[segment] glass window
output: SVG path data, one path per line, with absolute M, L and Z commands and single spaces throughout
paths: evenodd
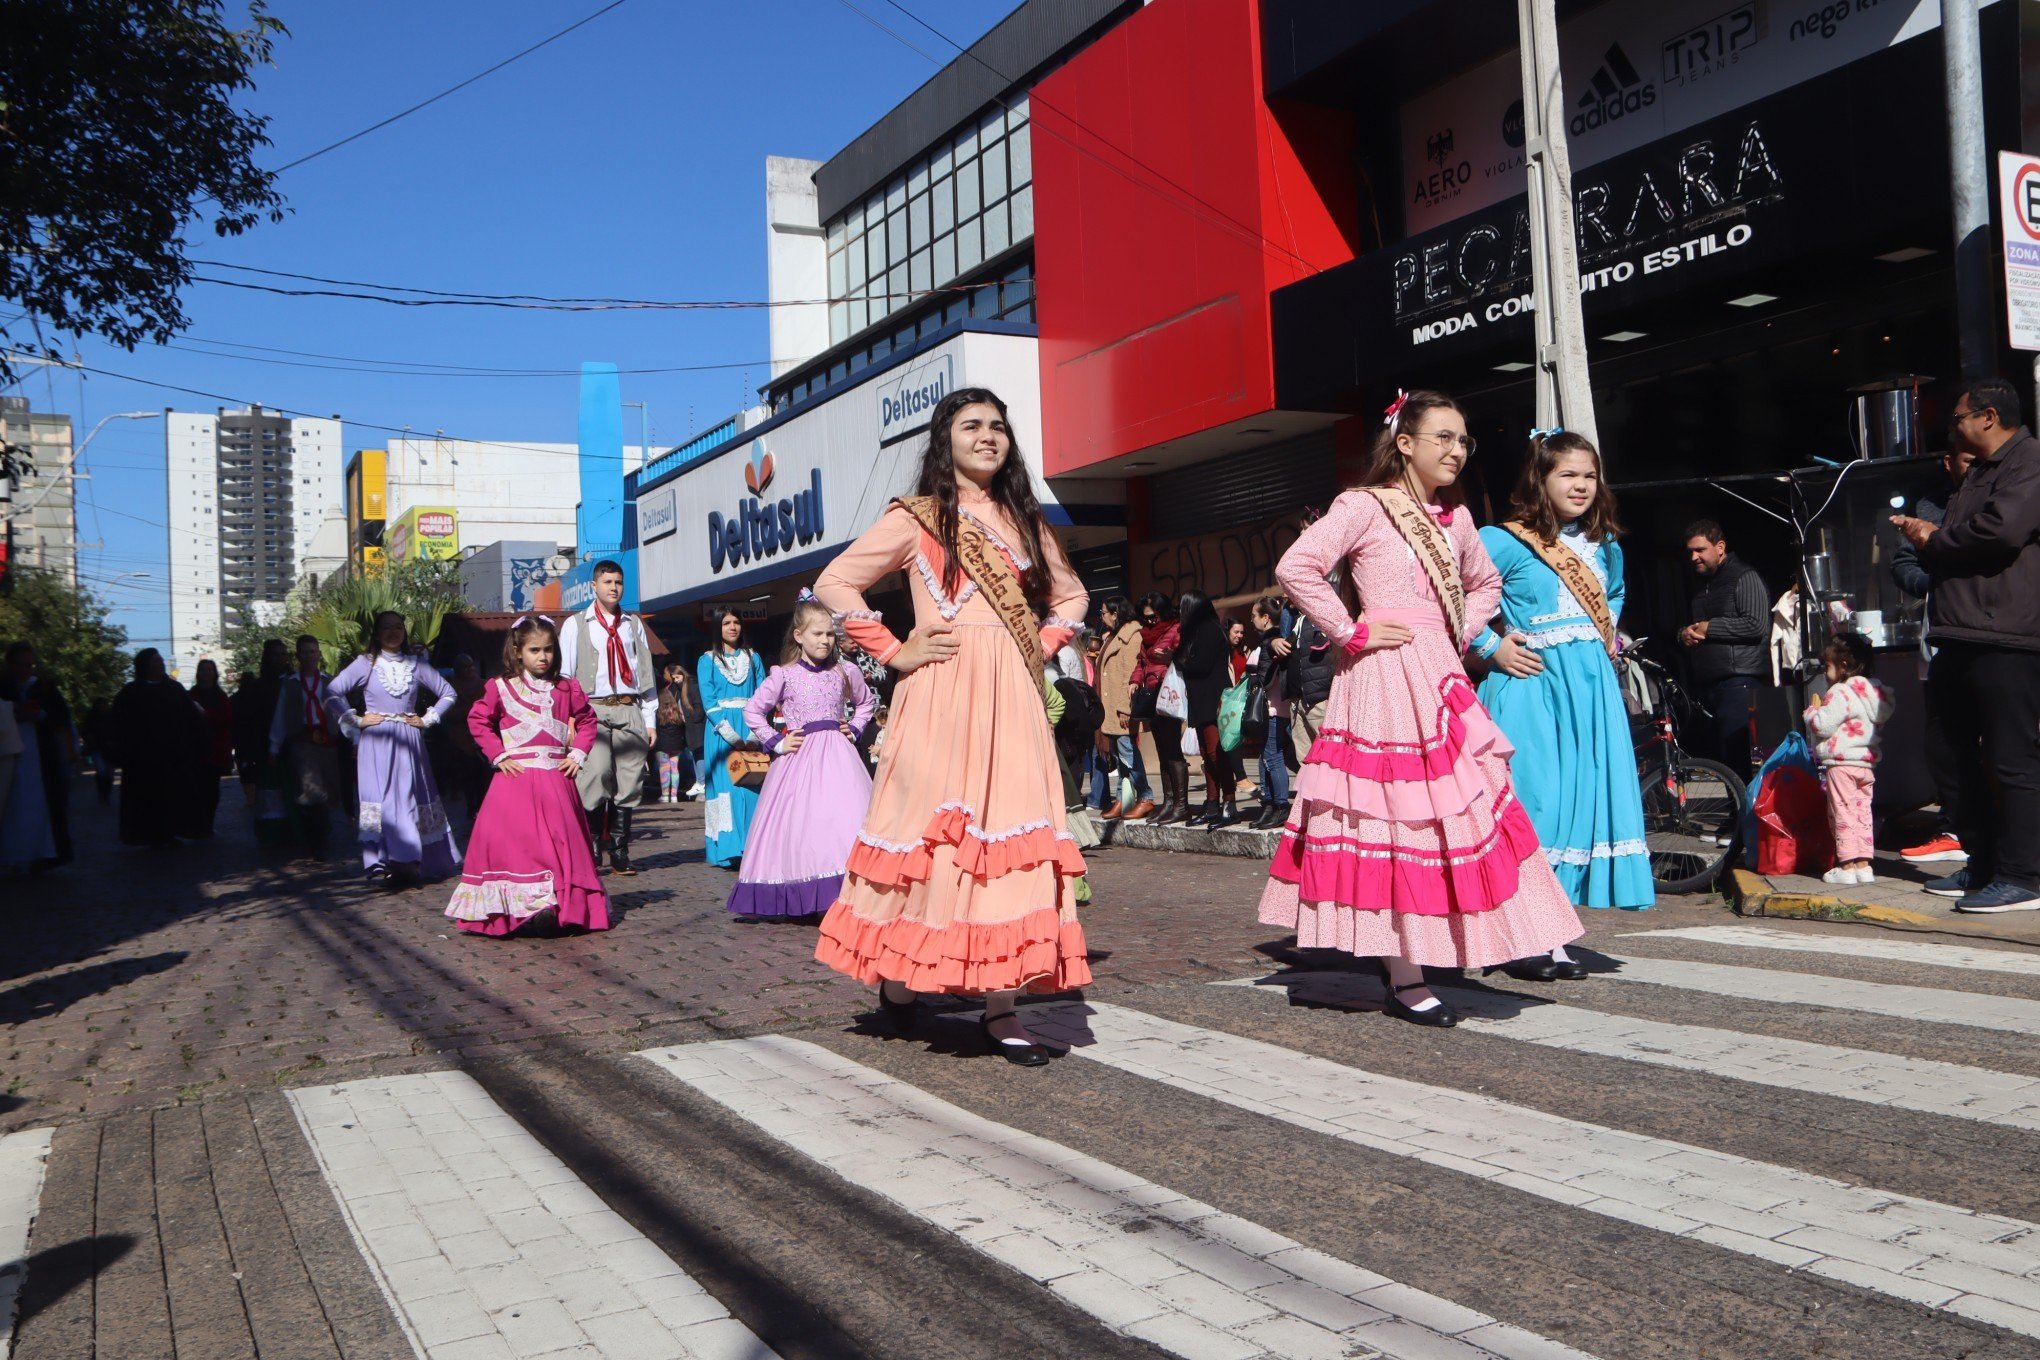
M 890 271 L 887 280 L 887 291 L 892 295 L 886 310 L 887 314 L 899 310 L 908 304 L 910 300 L 907 296 L 909 285 L 907 265 L 904 260 Z
M 1034 225 L 1032 207 L 1032 187 L 1028 185 L 1016 191 L 1011 200 L 1011 227 L 1014 240 L 1023 241 L 1031 238 Z
M 945 235 L 953 229 L 955 220 L 953 190 L 953 180 L 947 177 L 936 180 L 931 191 L 932 214 L 932 227 L 931 238 Z
M 1031 123 L 1024 123 L 1011 133 L 1008 139 L 1010 168 L 1010 177 L 1013 184 L 1018 185 L 1031 183 Z
M 963 219 L 973 217 L 979 212 L 981 203 L 977 162 L 973 161 L 959 167 L 957 178 L 957 217 Z
M 989 208 L 984 217 L 985 254 L 989 257 L 994 256 L 1007 249 L 1011 242 L 1008 207 L 1006 202 L 1002 200 Z
M 865 256 L 867 268 L 867 278 L 881 277 L 886 269 L 885 248 L 885 234 L 882 228 L 868 233 L 865 238 L 866 246 Z
M 885 210 L 889 213 L 898 209 L 904 205 L 907 192 L 905 179 L 896 181 L 888 187 L 885 198 Z
M 849 303 L 850 333 L 854 334 L 861 331 L 870 323 L 870 303 L 860 298 Z
M 959 273 L 967 272 L 981 263 L 984 258 L 982 237 L 979 219 L 973 218 L 960 225 L 957 234 L 957 259 Z
M 993 317 L 998 311 L 998 285 L 994 283 L 974 288 L 969 295 L 969 314 L 974 318 L 984 319 Z
M 1004 197 L 1008 189 L 1006 151 L 1006 143 L 1002 140 L 988 146 L 981 158 L 984 198 L 988 203 Z
M 917 294 L 924 293 L 931 287 L 931 250 L 923 248 L 911 258 L 909 276 L 911 289 Z
M 932 284 L 939 287 L 948 283 L 956 277 L 956 242 L 954 233 L 940 236 L 935 242 L 933 250 Z
M 975 155 L 978 144 L 978 129 L 974 126 L 958 134 L 955 143 L 955 155 L 958 163 Z
M 907 181 L 907 192 L 910 197 L 922 193 L 928 186 L 930 175 L 928 165 L 924 162 L 917 165 L 910 170 Z
M 909 252 L 905 207 L 903 201 L 900 207 L 889 215 L 887 222 L 888 245 L 886 259 L 889 265 L 903 262 Z
M 928 245 L 932 237 L 930 197 L 925 192 L 909 200 L 908 218 L 911 246 L 918 250 Z
M 838 303 L 830 307 L 830 342 L 832 346 L 839 344 L 848 338 L 849 330 L 849 309 L 847 303 Z
M 845 256 L 841 251 L 831 252 L 828 258 L 828 277 L 829 297 L 840 298 L 846 295 L 847 281 L 845 269 Z
M 1030 117 L 1030 105 L 1027 95 L 1021 95 L 1012 101 L 1006 112 L 1005 120 L 1008 130 L 1014 129 L 1027 122 Z
M 831 251 L 842 249 L 846 236 L 846 225 L 844 219 L 838 219 L 828 225 L 827 240 L 828 247 Z
M 941 313 L 932 311 L 925 314 L 920 318 L 917 328 L 918 337 L 926 338 L 941 328 L 942 321 Z
M 839 359 L 830 369 L 830 379 L 832 383 L 839 382 L 848 376 L 849 370 L 848 361 Z
M 931 163 L 932 174 L 937 178 L 949 174 L 953 166 L 953 155 L 949 144 L 945 142 L 934 154 Z

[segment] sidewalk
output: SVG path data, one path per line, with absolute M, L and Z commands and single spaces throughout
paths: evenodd
M 1954 911 L 1955 900 L 1927 894 L 1920 885 L 1960 868 L 1960 863 L 1908 864 L 1891 848 L 1879 847 L 1875 867 L 1877 882 L 1868 885 L 1834 886 L 1816 877 L 1793 875 L 1763 876 L 1747 869 L 1736 869 L 1730 897 L 1740 915 L 1847 921 L 1903 930 L 1927 931 L 2040 945 L 2040 911 L 1971 916 Z

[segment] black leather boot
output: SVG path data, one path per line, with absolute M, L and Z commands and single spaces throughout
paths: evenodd
M 615 847 L 613 836 L 613 805 L 604 799 L 590 815 L 591 828 L 595 836 L 595 862 L 598 873 L 608 872 Z
M 611 853 L 611 862 L 614 872 L 620 876 L 635 876 L 638 871 L 631 865 L 629 857 L 629 842 L 633 809 L 625 807 L 612 807 L 613 847 Z

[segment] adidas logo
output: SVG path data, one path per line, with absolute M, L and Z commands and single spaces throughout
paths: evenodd
M 1655 104 L 1657 91 L 1656 83 L 1646 82 L 1618 42 L 1609 47 L 1576 104 L 1576 112 L 1567 126 L 1576 137 Z

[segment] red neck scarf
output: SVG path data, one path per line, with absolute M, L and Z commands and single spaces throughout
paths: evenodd
M 327 715 L 318 695 L 319 677 L 316 673 L 309 677 L 300 672 L 298 679 L 304 697 L 304 723 L 307 730 L 318 736 L 324 736 L 327 728 Z
M 622 614 L 620 609 L 614 619 L 598 605 L 595 610 L 596 619 L 607 633 L 606 650 L 613 684 L 635 690 L 634 670 L 629 657 L 629 651 L 621 637 Z

